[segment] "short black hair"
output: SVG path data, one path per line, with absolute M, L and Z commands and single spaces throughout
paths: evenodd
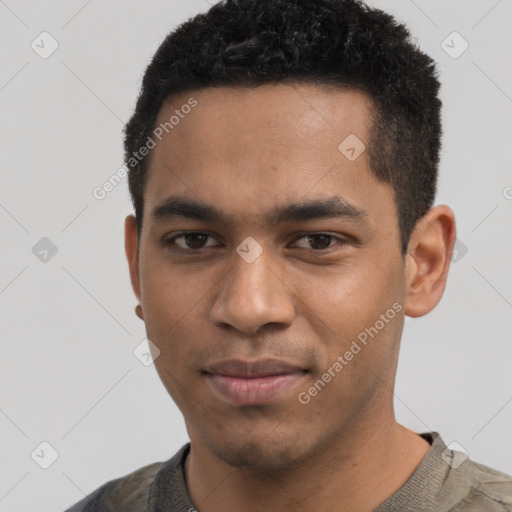
M 128 168 L 129 189 L 135 210 L 139 237 L 142 231 L 143 195 L 150 157 L 134 159 L 134 154 L 147 143 L 153 132 L 158 114 L 165 100 L 173 95 L 216 86 L 250 87 L 285 82 L 348 87 L 364 92 L 370 97 L 372 106 L 370 138 L 366 143 L 371 170 L 377 179 L 392 185 L 397 209 L 402 255 L 406 254 L 410 236 L 417 222 L 433 204 L 436 192 L 439 156 L 441 143 L 441 102 L 438 95 L 440 85 L 434 61 L 419 49 L 406 27 L 389 14 L 356 0 L 224 0 L 185 22 L 169 34 L 158 49 L 145 72 L 135 110 L 125 129 L 125 162 Z

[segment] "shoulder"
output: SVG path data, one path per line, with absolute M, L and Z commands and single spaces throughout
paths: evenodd
M 64 512 L 141 512 L 149 509 L 151 500 L 161 492 L 162 482 L 170 488 L 170 492 L 177 494 L 179 499 L 183 499 L 186 489 L 183 474 L 183 462 L 190 448 L 190 443 L 186 443 L 168 460 L 164 462 L 156 462 L 141 468 L 120 478 L 109 481 L 68 509 Z
M 472 460 L 467 453 L 446 445 L 438 432 L 426 432 L 418 434 L 431 444 L 430 449 L 412 475 L 403 486 L 378 507 L 375 512 L 392 512 L 400 510 L 431 512 L 512 512 L 512 476 Z
M 466 512 L 480 510 L 485 510 L 491 512 L 505 511 L 512 512 L 512 476 L 497 470 L 471 460 L 467 460 L 465 464 L 467 472 L 471 479 L 471 488 L 468 493 L 455 509 L 458 512 Z
M 162 462 L 157 462 L 152 464 L 145 466 L 131 473 L 119 478 L 109 481 L 68 509 L 64 512 L 112 512 L 121 510 L 124 512 L 138 512 L 145 509 L 148 502 L 151 486 L 158 472 L 164 463 Z

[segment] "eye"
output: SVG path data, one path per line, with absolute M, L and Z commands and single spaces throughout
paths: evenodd
M 328 249 L 337 245 L 342 245 L 347 242 L 339 237 L 326 233 L 318 233 L 314 234 L 309 234 L 302 237 L 297 240 L 306 240 L 306 242 L 309 246 L 298 246 L 306 249 L 312 249 L 315 251 L 319 251 Z M 334 241 L 338 241 L 338 243 L 330 243 Z
M 174 249 L 182 250 L 190 252 L 198 251 L 210 247 L 215 247 L 221 245 L 215 243 L 215 239 L 209 234 L 202 232 L 182 232 L 170 238 L 163 240 L 163 244 Z M 312 250 L 316 252 L 325 251 L 339 245 L 343 245 L 347 241 L 340 237 L 326 233 L 315 233 L 305 235 L 299 238 L 294 244 L 300 248 Z
M 211 236 L 206 233 L 198 232 L 185 232 L 177 235 L 168 239 L 164 240 L 164 245 L 169 246 L 177 246 L 182 249 L 187 250 L 195 250 L 202 249 L 206 247 L 210 247 L 213 245 L 206 243 L 208 239 L 213 240 Z

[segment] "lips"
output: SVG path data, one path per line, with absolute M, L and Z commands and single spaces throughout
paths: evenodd
M 233 405 L 259 405 L 271 403 L 282 397 L 303 378 L 307 372 L 301 367 L 278 360 L 267 359 L 251 362 L 237 360 L 224 361 L 212 364 L 205 372 L 208 381 L 217 397 Z
M 232 377 L 247 378 L 262 377 L 286 374 L 304 371 L 301 367 L 290 364 L 283 361 L 272 359 L 265 359 L 252 362 L 246 362 L 239 360 L 228 360 L 215 363 L 208 367 L 207 372 L 208 373 Z

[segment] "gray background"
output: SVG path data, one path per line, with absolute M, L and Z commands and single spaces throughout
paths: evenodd
M 0 511 L 38 511 L 62 510 L 102 484 L 154 461 L 166 460 L 188 440 L 181 415 L 161 384 L 153 366 L 144 366 L 132 353 L 145 337 L 143 323 L 132 313 L 136 302 L 131 290 L 123 246 L 123 218 L 132 211 L 125 180 L 102 200 L 94 199 L 92 189 L 102 185 L 122 164 L 121 130 L 134 105 L 142 73 L 161 40 L 174 26 L 208 7 L 206 0 L 129 1 L 69 0 L 64 2 L 0 0 L 1 66 L 0 70 L 1 158 L 0 208 L 2 259 L 0 270 L 0 301 L 2 321 L 0 428 Z M 396 387 L 396 412 L 398 420 L 415 431 L 438 430 L 446 442 L 458 441 L 475 460 L 512 474 L 512 343 L 512 271 L 510 267 L 512 202 L 512 67 L 511 0 L 372 1 L 407 23 L 422 48 L 438 62 L 443 87 L 444 139 L 437 204 L 449 204 L 456 214 L 460 244 L 442 303 L 427 317 L 406 320 Z M 470 44 L 459 58 L 449 56 L 440 45 L 455 30 Z M 47 30 L 60 46 L 45 60 L 30 47 L 33 40 L 48 51 L 49 40 L 41 44 L 40 33 Z M 41 262 L 41 247 L 35 245 L 45 236 L 58 248 Z M 39 443 L 47 441 L 59 454 L 48 470 L 39 466 L 50 461 L 51 450 Z M 460 52 L 462 40 L 449 38 L 450 52 Z

